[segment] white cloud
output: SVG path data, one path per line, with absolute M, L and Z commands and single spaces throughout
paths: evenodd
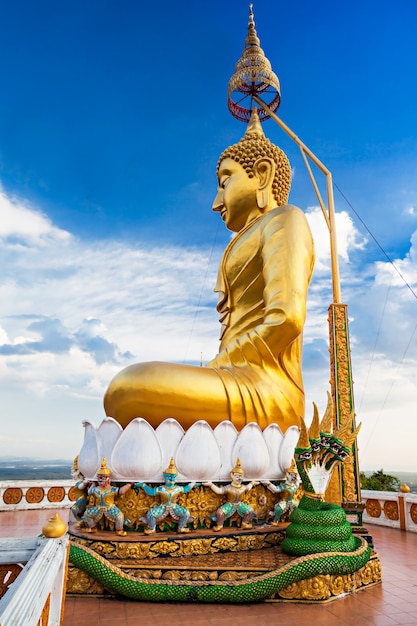
M 330 239 L 329 232 L 320 207 L 309 207 L 306 214 L 313 236 L 315 242 L 316 254 L 316 271 L 327 270 L 330 266 Z M 355 250 L 363 250 L 367 242 L 366 238 L 363 237 L 355 227 L 351 218 L 346 211 L 336 212 L 335 218 L 337 237 L 338 252 L 340 256 L 345 262 L 349 262 L 349 253 Z
M 213 289 L 221 250 L 208 268 L 209 251 L 171 247 L 162 248 L 138 242 L 134 248 L 122 241 L 83 241 L 55 227 L 49 218 L 17 201 L 10 201 L 2 194 L 7 205 L 9 224 L 14 224 L 25 214 L 29 226 L 18 235 L 25 244 L 0 248 L 0 299 L 2 303 L 0 325 L 0 389 L 5 424 L 0 435 L 0 452 L 8 453 L 71 457 L 77 453 L 83 436 L 82 419 L 98 422 L 103 418 L 102 395 L 112 376 L 130 362 L 154 360 L 199 362 L 201 352 L 206 362 L 217 352 L 219 330 Z M 360 444 L 364 465 L 369 468 L 385 465 L 375 460 L 383 455 L 393 460 L 393 467 L 412 453 L 416 389 L 415 374 L 417 363 L 416 337 L 409 343 L 416 317 L 416 301 L 387 262 L 364 265 L 360 254 L 366 243 L 347 214 L 343 213 L 336 216 L 343 278 L 342 291 L 349 306 L 353 369 L 358 420 L 363 422 Z M 306 392 L 307 420 L 312 416 L 311 404 L 313 400 L 324 410 L 329 376 L 327 309 L 332 300 L 327 231 L 319 209 L 309 209 L 309 218 L 316 242 L 318 261 L 309 297 L 308 316 L 305 332 L 304 365 Z M 395 262 L 414 287 L 417 283 L 416 270 L 417 230 L 406 254 Z M 3 227 L 3 237 L 13 238 L 19 230 Z M 394 431 L 403 443 L 393 451 Z M 22 432 L 32 447 L 30 451 L 23 449 Z
M 47 216 L 38 211 L 32 209 L 19 199 L 8 196 L 0 186 L 0 212 L 1 216 L 0 225 L 0 240 L 11 245 L 45 245 L 52 240 L 58 241 L 62 243 L 71 238 L 68 232 L 58 228 L 53 225 Z

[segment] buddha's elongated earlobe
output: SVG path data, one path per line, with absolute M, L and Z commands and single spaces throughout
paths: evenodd
M 273 200 L 272 188 L 275 172 L 275 165 L 272 159 L 268 157 L 260 157 L 254 164 L 253 169 L 254 173 L 259 181 L 259 185 L 256 191 L 256 198 L 257 204 L 260 210 L 264 210 L 270 208 Z
M 256 197 L 258 208 L 262 210 L 266 208 L 268 206 L 269 200 L 269 190 L 265 188 L 261 188 L 263 189 L 257 189 L 256 193 Z

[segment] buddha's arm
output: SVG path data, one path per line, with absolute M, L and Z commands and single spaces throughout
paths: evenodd
M 243 335 L 224 348 L 215 359 L 216 365 L 221 367 L 236 366 L 243 362 L 261 362 L 260 354 L 264 361 L 270 354 L 274 360 L 293 341 L 301 334 L 305 320 L 307 292 L 314 261 L 314 248 L 308 223 L 303 213 L 295 207 L 288 206 L 275 213 L 265 224 L 262 230 L 262 255 L 264 286 L 264 319 L 254 329 Z

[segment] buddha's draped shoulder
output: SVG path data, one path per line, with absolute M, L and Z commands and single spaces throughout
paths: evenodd
M 271 210 L 251 223 L 233 238 L 226 249 L 220 266 L 216 289 L 219 293 L 219 302 L 218 307 L 222 328 L 220 351 L 226 348 L 238 339 L 257 328 L 276 355 L 285 345 L 274 337 L 274 328 L 284 325 L 287 329 L 285 343 L 292 337 L 296 337 L 301 331 L 304 323 L 307 292 L 314 262 L 314 248 L 310 230 L 304 213 L 296 207 L 288 205 Z

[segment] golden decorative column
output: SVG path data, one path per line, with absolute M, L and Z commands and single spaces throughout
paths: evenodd
M 329 333 L 330 371 L 330 384 L 335 409 L 333 426 L 335 431 L 346 423 L 354 412 L 353 384 L 350 351 L 347 310 L 347 304 L 332 304 L 328 308 Z M 360 491 L 359 470 L 356 441 L 352 445 L 351 453 L 339 470 L 335 471 L 326 494 L 326 499 L 333 502 L 352 503 L 357 503 L 361 501 Z M 355 420 L 352 427 L 355 428 Z

